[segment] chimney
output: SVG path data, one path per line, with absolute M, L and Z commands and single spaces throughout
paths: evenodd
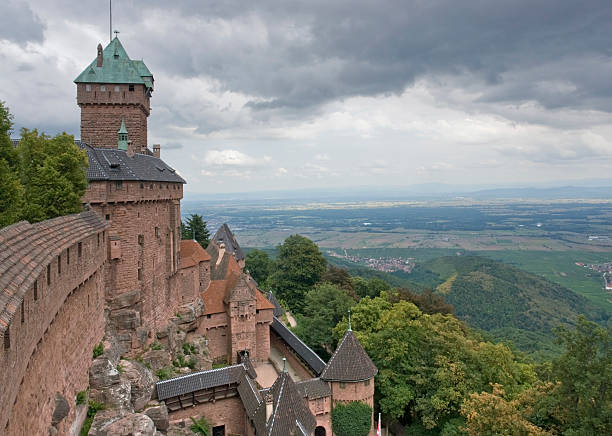
M 156 158 L 160 158 L 160 151 L 161 147 L 160 144 L 154 144 L 153 147 L 153 153 Z
M 130 140 L 128 140 L 127 143 L 127 154 L 129 157 L 133 157 L 135 152 L 134 149 L 133 142 Z
M 103 63 L 103 58 L 102 54 L 103 50 L 102 45 L 99 43 L 97 47 L 97 67 L 102 67 Z

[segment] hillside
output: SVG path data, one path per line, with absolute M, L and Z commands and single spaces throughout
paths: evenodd
M 412 279 L 420 284 L 432 287 L 445 296 L 446 301 L 454 305 L 457 316 L 467 322 L 472 326 L 490 332 L 497 340 L 512 340 L 519 349 L 525 351 L 554 351 L 551 341 L 551 331 L 560 324 L 574 324 L 579 313 L 596 322 L 605 322 L 608 316 L 604 310 L 599 309 L 585 298 L 560 285 L 539 276 L 490 259 L 474 256 L 456 256 L 433 259 L 423 263 L 415 271 Z

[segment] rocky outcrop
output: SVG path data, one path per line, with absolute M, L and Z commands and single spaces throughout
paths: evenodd
M 129 380 L 131 388 L 131 401 L 134 411 L 141 411 L 151 398 L 154 388 L 155 380 L 152 373 L 141 363 L 127 360 L 121 360 L 118 365 L 122 368 L 121 375 Z
M 150 350 L 142 354 L 141 358 L 144 363 L 155 373 L 160 369 L 171 365 L 171 359 L 169 353 L 165 350 L 161 349 L 159 350 Z
M 169 427 L 169 420 L 167 406 L 163 403 L 159 404 L 154 406 L 148 407 L 143 412 L 152 419 L 155 425 L 158 430 L 166 431 Z
M 56 393 L 55 400 L 55 407 L 52 416 L 51 422 L 52 426 L 56 426 L 68 415 L 70 411 L 70 407 L 67 401 L 60 393 Z
M 100 430 L 98 430 L 97 436 L 125 435 L 136 436 L 155 436 L 156 430 L 153 420 L 146 415 L 142 414 L 130 414 L 109 424 Z
M 89 396 L 91 400 L 104 404 L 107 409 L 114 409 L 122 412 L 133 412 L 133 407 L 131 401 L 131 382 L 125 377 L 122 378 L 118 370 L 110 361 L 107 357 L 103 356 L 94 360 L 89 371 L 89 383 L 90 389 Z

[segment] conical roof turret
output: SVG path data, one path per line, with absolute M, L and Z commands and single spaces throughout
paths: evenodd
M 320 376 L 321 379 L 326 381 L 355 382 L 372 379 L 377 374 L 378 370 L 368 355 L 363 348 L 353 331 L 349 329 L 339 344 Z

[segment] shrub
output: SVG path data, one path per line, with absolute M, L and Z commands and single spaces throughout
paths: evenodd
M 151 349 L 154 350 L 163 350 L 163 346 L 161 344 L 157 342 L 153 342 L 151 346 Z
M 87 436 L 92 424 L 96 413 L 101 410 L 105 410 L 105 404 L 90 400 L 86 419 L 84 422 L 80 432 L 80 436 Z
M 163 367 L 165 368 L 160 368 L 156 373 L 157 377 L 161 380 L 164 380 L 170 378 L 172 375 L 172 369 L 167 367 Z
M 368 404 L 356 401 L 345 405 L 337 403 L 332 411 L 332 431 L 338 436 L 367 436 L 370 430 L 372 423 L 371 419 L 372 415 L 372 409 Z
M 201 418 L 197 420 L 192 417 L 190 417 L 193 423 L 190 427 L 190 430 L 194 432 L 203 436 L 209 436 L 210 434 L 210 425 L 206 419 L 205 417 L 201 417 Z
M 76 405 L 82 405 L 86 404 L 87 396 L 87 391 L 85 390 L 78 392 L 76 396 L 76 402 L 75 400 Z
M 100 356 L 104 353 L 104 346 L 102 342 L 100 342 L 100 343 L 93 347 L 93 357 L 94 359 Z

